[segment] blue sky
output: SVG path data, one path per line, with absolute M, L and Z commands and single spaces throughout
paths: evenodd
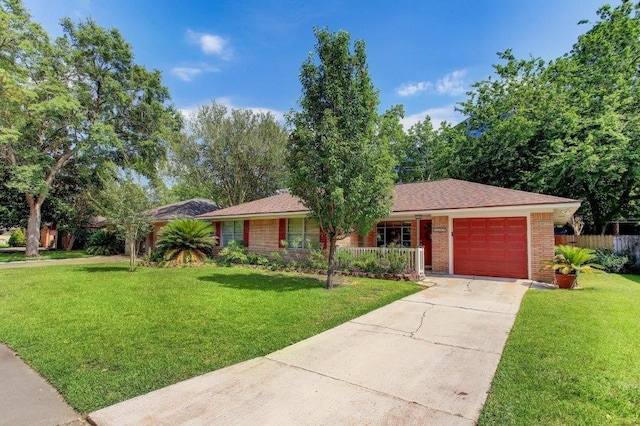
M 185 112 L 213 100 L 233 108 L 249 108 L 273 112 L 280 119 L 290 108 L 296 108 L 301 89 L 298 76 L 302 62 L 314 48 L 313 26 L 349 31 L 353 39 L 365 39 L 371 78 L 379 91 L 382 111 L 396 104 L 404 104 L 406 114 L 404 125 L 409 126 L 429 114 L 436 127 L 442 119 L 455 123 L 462 119 L 454 110 L 455 104 L 463 100 L 470 84 L 491 75 L 497 52 L 512 48 L 517 58 L 531 56 L 553 59 L 569 51 L 579 35 L 590 27 L 576 24 L 582 19 L 595 20 L 597 10 L 606 0 L 450 0 L 394 1 L 326 0 L 320 1 L 247 0 L 24 0 L 34 20 L 42 24 L 50 35 L 60 35 L 59 19 L 65 15 L 75 20 L 92 17 L 100 26 L 117 28 L 132 46 L 137 63 L 162 71 L 164 84 L 169 87 L 175 105 Z

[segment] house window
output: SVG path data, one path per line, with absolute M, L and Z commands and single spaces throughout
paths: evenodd
M 226 221 L 222 222 L 222 245 L 226 246 L 232 241 L 242 242 L 244 237 L 244 221 L 240 220 L 241 221 Z
M 287 236 L 286 238 L 289 248 L 309 248 L 318 244 L 320 240 L 320 233 L 318 225 L 314 222 L 305 218 L 290 218 L 287 222 Z
M 411 245 L 411 222 L 407 221 L 408 222 L 384 222 L 378 223 L 376 230 L 376 242 L 378 247 L 386 247 L 392 244 L 399 246 L 410 247 Z

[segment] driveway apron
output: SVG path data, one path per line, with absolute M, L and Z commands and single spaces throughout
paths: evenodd
M 89 414 L 89 420 L 98 425 L 249 424 L 433 424 L 472 425 L 477 421 L 521 301 L 530 283 L 459 277 L 431 277 L 432 287 L 269 355 L 205 374 Z

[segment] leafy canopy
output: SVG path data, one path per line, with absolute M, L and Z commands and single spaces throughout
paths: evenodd
M 24 194 L 29 210 L 27 256 L 37 255 L 42 206 L 47 197 L 60 185 L 60 173 L 70 166 L 97 171 L 107 164 L 115 164 L 150 177 L 155 176 L 158 165 L 164 160 L 167 142 L 182 125 L 176 109 L 168 105 L 169 92 L 162 84 L 159 71 L 150 71 L 134 63 L 131 47 L 116 29 L 104 29 L 91 20 L 75 23 L 68 19 L 61 20 L 63 35 L 51 43 L 44 31 L 34 23 L 18 0 L 0 0 L 0 78 L 2 95 L 0 99 L 0 155 L 7 165 L 11 176 L 9 187 Z
M 379 137 L 377 130 L 378 120 L 377 109 L 379 100 L 368 73 L 364 42 L 360 40 L 355 41 L 352 53 L 350 49 L 350 34 L 344 31 L 332 33 L 325 29 L 316 29 L 316 55 L 311 54 L 302 66 L 300 77 L 303 93 L 299 101 L 301 111 L 290 111 L 287 120 L 293 131 L 289 139 L 287 161 L 290 178 L 289 186 L 292 194 L 298 196 L 310 211 L 311 218 L 315 220 L 326 235 L 329 243 L 329 263 L 327 287 L 332 288 L 333 257 L 337 240 L 345 237 L 355 230 L 362 235 L 366 234 L 380 218 L 390 214 L 392 202 L 391 192 L 393 184 L 393 161 L 389 148 L 389 138 Z
M 497 77 L 475 83 L 469 99 L 460 105 L 460 111 L 469 118 L 448 135 L 450 148 L 447 174 L 453 177 L 518 189 L 547 193 L 585 200 L 582 213 L 597 232 L 602 232 L 606 222 L 637 214 L 640 195 L 640 104 L 640 6 L 626 0 L 616 7 L 604 6 L 598 10 L 599 20 L 579 38 L 569 53 L 549 63 L 535 58 L 524 60 L 518 59 L 508 50 L 499 55 L 503 63 L 495 66 Z
M 185 132 L 171 144 L 169 170 L 169 175 L 178 182 L 172 190 L 173 194 L 182 199 L 202 197 L 214 200 L 219 206 L 231 206 L 273 195 L 285 185 L 286 168 L 282 160 L 284 156 L 286 143 L 286 132 L 272 114 L 233 109 L 229 111 L 227 107 L 215 102 L 202 106 L 188 118 Z

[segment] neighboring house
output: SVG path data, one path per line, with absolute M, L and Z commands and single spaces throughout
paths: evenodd
M 408 247 L 424 247 L 424 263 L 431 266 L 433 272 L 440 273 L 552 280 L 552 272 L 541 269 L 541 261 L 554 256 L 554 224 L 567 222 L 582 202 L 577 200 L 508 189 L 453 179 L 395 185 L 395 200 L 392 213 L 378 223 L 370 233 L 364 236 L 353 234 L 338 242 L 339 246 L 362 247 L 382 247 L 393 243 Z M 326 246 L 326 238 L 316 224 L 307 218 L 309 211 L 296 197 L 286 193 L 199 215 L 198 218 L 212 220 L 219 238 L 218 243 L 223 246 L 234 240 L 242 240 L 249 251 L 268 254 L 282 248 L 281 240 L 291 242 L 304 239 Z
M 151 212 L 154 218 L 153 228 L 146 238 L 145 243 L 145 247 L 149 250 L 155 248 L 160 230 L 171 220 L 179 218 L 192 218 L 205 213 L 214 212 L 217 208 L 217 204 L 211 200 L 205 199 L 191 199 L 184 201 L 170 204 L 153 209 Z

